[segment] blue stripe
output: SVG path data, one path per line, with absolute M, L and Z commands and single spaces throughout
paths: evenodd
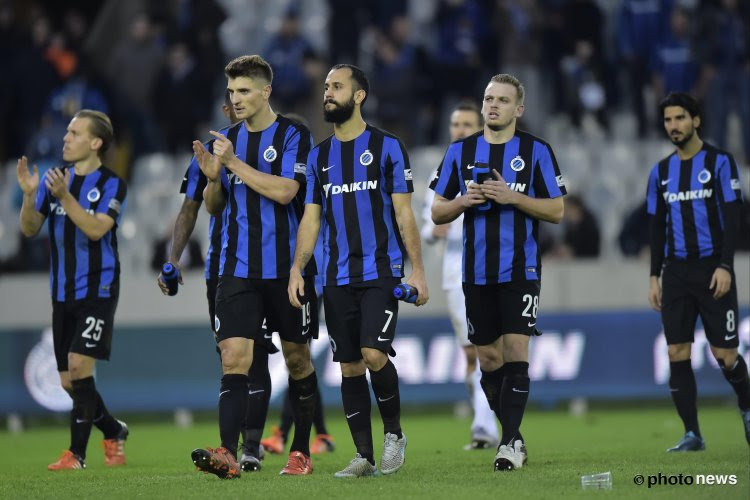
M 456 159 L 456 151 L 460 148 L 463 143 L 453 143 L 449 148 L 440 167 L 440 175 L 434 191 L 441 196 L 445 197 L 446 190 L 450 179 L 452 175 L 457 175 L 454 171 L 457 167 L 460 168 Z M 463 186 L 460 186 L 461 192 L 463 192 Z
M 729 157 L 724 154 L 718 154 L 716 158 L 716 168 L 714 168 L 714 172 L 718 179 L 715 183 L 717 189 L 721 189 L 725 203 L 729 203 L 739 199 L 736 192 L 731 188 L 731 178 L 736 174 L 739 180 L 739 172 L 733 172 L 731 163 Z M 718 195 L 716 192 L 715 195 L 718 200 Z
M 239 277 L 248 277 L 249 272 L 248 265 L 249 261 L 248 234 L 248 226 L 249 220 L 247 210 L 247 190 L 244 185 L 236 185 L 232 191 L 237 207 L 237 214 L 233 214 L 235 215 L 238 228 L 237 233 L 236 260 L 236 264 L 234 276 Z M 246 159 L 246 162 L 253 159 L 247 159 L 247 152 L 248 132 L 243 121 L 240 127 L 236 141 L 236 153 L 242 159 Z
M 703 257 L 712 255 L 714 251 L 709 226 L 708 214 L 705 200 L 701 199 L 694 199 L 692 203 L 699 255 Z M 705 189 L 706 185 L 702 184 L 698 179 L 699 174 L 704 168 L 711 173 L 712 177 L 715 173 L 712 169 L 708 169 L 705 163 L 706 157 L 706 150 L 701 150 L 697 155 L 693 157 L 691 164 L 691 190 L 698 190 Z M 717 186 L 719 183 L 710 183 Z
M 261 195 L 260 194 L 261 236 L 261 241 L 262 263 L 261 276 L 265 279 L 277 277 L 276 235 L 275 202 Z M 264 159 L 264 153 L 268 147 L 272 146 L 274 134 L 278 126 L 278 120 L 261 133 L 258 151 L 258 157 L 255 164 L 258 165 L 258 170 L 267 174 L 272 174 L 272 165 Z M 283 153 L 281 150 L 276 152 L 277 157 Z M 248 259 L 257 257 L 248 255 Z
M 486 250 L 487 246 L 486 237 L 486 221 L 485 212 L 474 208 L 473 212 L 475 235 L 475 241 L 474 245 L 475 251 L 475 259 L 474 263 L 475 273 L 475 284 L 487 284 L 486 267 Z M 476 142 L 476 146 L 474 156 L 474 163 L 489 163 L 490 146 L 481 135 Z
M 401 150 L 398 140 L 386 136 L 383 140 L 383 151 L 384 155 L 380 164 L 385 166 L 385 155 L 389 156 L 392 163 L 393 193 L 403 193 L 408 192 L 408 186 L 405 177 L 406 160 Z
M 349 247 L 348 245 L 346 221 L 344 210 L 344 196 L 329 196 L 332 210 L 332 216 L 333 220 L 339 222 L 336 226 L 336 244 L 339 253 L 337 264 L 337 285 L 347 284 L 349 281 L 348 276 L 349 272 L 348 267 Z M 338 140 L 332 139 L 331 141 L 327 165 L 335 165 L 339 168 L 333 168 L 328 171 L 329 175 L 328 180 L 332 185 L 343 185 L 343 170 L 344 166 L 341 156 L 341 146 Z
M 508 206 L 501 206 L 499 220 L 500 245 L 499 252 L 499 282 L 506 282 L 511 280 L 515 250 L 514 232 L 515 212 L 515 208 Z M 510 167 L 510 163 L 513 158 L 518 155 L 519 150 L 520 140 L 516 135 L 510 141 L 506 143 L 501 168 L 501 174 L 508 185 L 517 181 L 517 173 Z M 532 168 L 531 164 L 525 168 Z
M 526 280 L 539 280 L 539 269 L 536 269 L 538 260 L 538 246 L 533 234 L 533 222 L 532 218 L 527 216 L 525 220 L 527 238 L 524 244 L 524 248 L 526 257 L 525 270 Z M 531 197 L 536 197 L 534 186 L 534 177 L 535 169 L 532 168 L 530 179 L 530 184 L 528 194 Z M 535 272 L 530 272 L 527 270 L 531 267 L 535 268 Z
M 678 201 L 674 203 L 670 203 L 668 213 L 670 217 L 674 240 L 674 255 L 680 257 L 685 258 L 687 254 L 683 230 L 683 224 L 681 210 L 681 205 Z M 679 193 L 680 167 L 680 158 L 675 154 L 670 159 L 668 170 L 668 174 L 667 192 Z
M 200 169 L 195 156 L 193 156 L 189 165 L 187 172 L 187 184 L 185 194 L 189 199 L 195 199 L 195 192 L 198 184 Z
M 85 298 L 88 291 L 89 271 L 88 238 L 80 229 L 76 227 L 75 234 L 75 250 L 76 254 L 75 263 L 75 300 Z M 78 202 L 84 210 L 88 210 L 92 204 L 87 197 L 88 192 L 95 187 L 97 182 L 101 176 L 101 172 L 97 171 L 86 176 L 82 184 Z M 102 257 L 104 253 L 104 237 L 97 244 L 102 245 Z M 103 197 L 104 193 L 100 193 L 100 197 Z

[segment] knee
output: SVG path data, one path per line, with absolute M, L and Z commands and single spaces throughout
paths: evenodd
M 725 371 L 731 370 L 738 358 L 738 354 L 736 350 L 722 350 L 722 352 L 713 352 L 714 356 L 721 369 Z
M 311 366 L 311 362 L 309 350 L 304 349 L 300 349 L 289 353 L 285 356 L 285 362 L 289 372 L 294 378 L 299 378 L 299 376 L 304 375 Z
M 687 343 L 681 344 L 673 344 L 668 346 L 668 355 L 670 362 L 675 362 L 682 361 L 690 359 L 691 353 L 691 345 L 693 344 Z
M 387 362 L 387 355 L 381 351 L 377 350 L 378 349 L 362 348 L 361 352 L 364 362 L 367 368 L 372 371 L 378 371 L 383 368 Z
M 528 336 L 524 339 L 520 339 L 518 338 L 504 342 L 503 347 L 504 362 L 524 362 L 528 360 Z
M 240 350 L 230 346 L 221 348 L 221 354 L 222 366 L 225 373 L 247 373 L 252 363 L 252 352 L 246 353 Z
M 499 349 L 489 348 L 485 348 L 481 349 L 478 349 L 477 357 L 481 368 L 485 371 L 493 371 L 501 367 L 503 363 L 503 357 L 502 353 Z

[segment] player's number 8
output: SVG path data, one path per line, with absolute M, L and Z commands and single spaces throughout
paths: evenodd
M 735 318 L 734 311 L 732 310 L 728 310 L 726 316 L 726 328 L 728 332 L 733 332 L 735 329 Z

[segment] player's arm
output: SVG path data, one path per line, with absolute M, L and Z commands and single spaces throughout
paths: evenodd
M 207 184 L 203 191 L 203 197 L 207 210 L 210 214 L 215 216 L 220 215 L 223 210 L 226 203 L 226 198 L 223 192 L 221 182 L 221 164 L 217 156 L 207 151 L 202 142 L 195 140 L 193 143 L 193 150 L 200 169 L 207 178 Z
M 288 287 L 288 292 L 290 303 L 297 308 L 303 307 L 298 296 L 304 296 L 304 280 L 301 273 L 312 258 L 320 229 L 322 206 L 315 203 L 307 203 L 297 232 L 296 245 L 293 264 L 290 270 L 290 275 Z
M 727 154 L 717 166 L 719 188 L 717 192 L 724 220 L 724 224 L 722 240 L 722 249 L 720 257 L 720 264 L 714 272 L 710 281 L 709 288 L 714 291 L 713 297 L 718 300 L 731 290 L 734 256 L 738 235 L 740 230 L 741 208 L 741 196 L 739 174 L 734 158 Z
M 201 204 L 201 202 L 191 199 L 186 196 L 183 203 L 174 225 L 168 261 L 178 270 L 178 281 L 181 286 L 183 283 L 179 261 L 193 231 Z M 168 287 L 164 281 L 161 272 L 157 279 L 157 284 L 164 294 L 167 295 L 169 291 Z
M 216 138 L 213 147 L 214 153 L 227 168 L 241 179 L 246 186 L 263 196 L 283 205 L 290 203 L 299 190 L 300 184 L 295 180 L 261 172 L 241 160 L 235 156 L 232 143 L 227 137 L 217 132 L 209 132 Z
M 511 205 L 522 211 L 532 217 L 541 220 L 554 223 L 558 223 L 562 220 L 564 209 L 564 204 L 562 196 L 551 198 L 536 198 L 511 190 L 498 171 L 493 169 L 492 174 L 495 180 L 489 180 L 482 183 L 480 187 L 482 192 L 486 198 L 502 205 Z
M 98 241 L 111 230 L 116 221 L 109 215 L 102 213 L 91 214 L 86 211 L 71 194 L 68 189 L 68 184 L 70 180 L 70 169 L 65 169 L 64 172 L 57 168 L 49 170 L 45 178 L 45 183 L 50 193 L 59 200 L 67 215 L 76 226 L 85 234 L 87 238 L 93 241 Z
M 412 273 L 409 277 L 406 282 L 411 285 L 417 288 L 418 292 L 417 306 L 425 305 L 429 298 L 429 294 L 426 282 L 424 268 L 421 253 L 421 246 L 419 234 L 411 205 L 411 193 L 392 193 L 392 198 L 396 219 L 403 242 L 412 265 Z
M 655 169 L 650 176 L 647 198 L 647 211 L 652 214 L 650 225 L 650 235 L 649 242 L 651 259 L 648 298 L 649 302 L 652 308 L 657 311 L 661 311 L 661 286 L 659 280 L 661 274 L 664 258 L 664 252 L 666 240 L 666 219 L 667 209 L 665 201 L 658 191 L 658 181 Z
M 19 185 L 23 193 L 23 201 L 20 213 L 20 228 L 25 237 L 32 237 L 38 233 L 46 217 L 36 209 L 36 199 L 38 195 L 39 181 L 38 167 L 34 165 L 34 171 L 32 175 L 28 169 L 28 158 L 24 156 L 18 160 L 17 169 L 17 177 Z
M 482 204 L 486 203 L 487 199 L 482 192 L 480 187 L 475 182 L 470 182 L 468 186 L 465 194 L 457 196 L 454 199 L 450 200 L 436 193 L 432 206 L 431 214 L 433 223 L 437 225 L 450 223 L 457 218 L 468 209 Z

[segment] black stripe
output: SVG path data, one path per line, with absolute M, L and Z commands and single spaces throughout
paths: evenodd
M 490 209 L 482 213 L 485 215 L 485 232 L 484 236 L 485 244 L 485 252 L 484 273 L 486 283 L 495 283 L 499 281 L 499 260 L 500 252 L 505 251 L 512 251 L 512 248 L 502 248 L 500 236 L 500 215 L 502 208 L 499 204 L 490 201 Z M 506 144 L 489 144 L 489 151 L 488 162 L 489 168 L 497 171 L 502 174 L 504 154 Z M 490 179 L 494 179 L 494 175 L 490 172 Z
M 470 283 L 474 283 L 475 279 L 475 274 L 474 270 L 475 264 L 475 251 L 474 244 L 475 232 L 474 221 L 475 209 L 469 209 L 464 212 L 464 221 L 465 237 L 464 252 L 465 268 L 464 272 L 465 276 L 465 282 Z M 478 135 L 473 135 L 466 139 L 461 146 L 461 162 L 456 169 L 465 169 L 467 165 L 474 163 Z M 467 177 L 462 176 L 460 178 L 469 179 L 467 170 L 466 173 Z
M 53 301 L 58 301 L 59 282 L 58 277 L 58 271 L 60 266 L 58 249 L 55 232 L 55 222 L 57 217 L 59 217 L 54 210 L 50 210 L 48 216 L 48 229 L 50 245 L 50 256 L 52 280 L 51 287 Z M 49 204 L 50 194 L 45 198 L 44 202 Z M 45 182 L 42 177 L 42 182 Z
M 214 217 L 214 223 L 211 232 L 209 236 L 210 240 L 210 244 L 213 251 L 209 258 L 209 263 L 208 272 L 210 276 L 216 276 L 218 275 L 221 250 L 221 235 L 223 224 L 223 216 L 220 214 Z
M 337 281 L 339 252 L 338 246 L 336 242 L 337 233 L 337 229 L 333 215 L 333 207 L 329 197 L 325 196 L 325 192 L 321 192 L 320 194 L 323 213 L 326 219 L 328 238 L 329 266 L 322 271 L 326 276 L 326 285 L 336 285 Z M 318 146 L 317 164 L 312 167 L 316 169 L 322 190 L 324 185 L 330 183 L 329 172 L 323 170 L 330 162 L 329 153 L 330 155 L 331 140 L 330 138 Z
M 261 277 L 263 273 L 263 262 L 264 260 L 262 244 L 263 233 L 262 228 L 261 197 L 259 193 L 243 185 L 246 195 L 247 233 L 239 236 L 242 238 L 247 238 L 247 243 L 248 253 L 247 257 L 248 267 L 248 277 Z M 250 165 L 258 165 L 260 156 L 260 143 L 262 132 L 248 132 L 247 145 L 247 154 L 244 161 Z
M 227 202 L 229 206 L 225 208 L 232 215 L 228 217 L 227 228 L 227 248 L 221 250 L 224 252 L 223 261 L 223 265 L 224 269 L 222 275 L 227 276 L 234 276 L 237 263 L 236 255 L 239 229 L 236 217 L 238 208 L 234 193 L 235 185 L 232 179 L 229 180 L 228 198 Z M 227 135 L 228 139 L 232 142 L 236 149 L 237 136 L 240 127 L 239 125 L 229 129 Z
M 665 215 L 666 219 L 665 223 L 667 228 L 666 241 L 667 245 L 665 257 L 674 257 L 675 245 L 673 222 L 671 215 L 671 210 L 664 200 L 662 193 L 666 191 L 666 187 L 661 187 L 661 190 L 657 189 L 657 198 L 661 198 L 661 200 L 657 199 L 657 203 L 661 202 L 665 203 Z M 668 179 L 669 171 L 670 156 L 660 161 L 658 165 L 658 179 L 659 181 Z
M 66 216 L 65 220 L 64 231 L 65 267 L 65 301 L 75 300 L 75 274 L 77 257 L 75 244 L 76 226 L 70 218 Z M 73 168 L 69 168 L 70 174 L 74 176 L 72 183 L 69 190 L 74 199 L 79 200 L 84 179 L 84 176 L 78 176 L 74 174 Z
M 293 199 L 288 206 L 277 203 L 273 203 L 274 216 L 275 220 L 275 232 L 276 278 L 288 277 L 291 265 L 290 248 L 290 226 L 288 216 L 288 210 L 293 211 L 298 221 L 301 219 L 301 214 L 300 207 L 295 205 L 295 200 Z M 272 165 L 272 174 L 281 176 L 282 164 L 287 134 L 293 134 L 295 129 L 290 127 L 291 122 L 286 120 L 282 120 L 274 133 L 272 144 L 278 153 L 276 159 Z
M 105 234 L 99 241 L 88 240 L 88 288 L 86 298 L 95 298 L 99 297 L 99 290 L 101 285 L 102 269 L 102 247 L 107 236 Z M 100 175 L 95 185 L 101 194 L 105 192 L 105 185 L 112 177 L 100 169 Z M 101 196 L 97 202 L 91 204 L 90 208 L 95 211 L 102 199 Z M 116 224 L 110 232 L 113 236 L 116 230 Z M 118 185 L 118 191 L 116 195 L 120 193 L 122 186 Z M 115 196 L 118 200 L 123 198 Z
M 388 247 L 389 233 L 383 217 L 383 212 L 384 206 L 380 188 L 373 190 L 368 190 L 372 213 L 374 233 L 374 237 L 376 242 L 375 265 L 379 277 L 389 277 L 393 275 L 390 265 L 390 259 L 388 255 Z M 366 167 L 368 170 L 368 178 L 373 178 L 379 179 L 380 175 L 380 162 L 384 145 L 385 137 L 381 134 L 371 133 L 367 147 L 372 154 L 374 159 L 372 163 Z M 401 246 L 400 233 L 397 222 L 394 215 L 391 222 L 397 237 Z M 386 166 L 386 172 L 390 168 Z
M 527 234 L 526 225 L 527 215 L 519 209 L 513 209 L 514 218 L 513 223 L 514 231 L 514 256 L 513 254 L 511 277 L 512 281 L 522 281 L 526 280 L 526 263 L 525 242 L 527 238 Z M 533 157 L 534 141 L 533 137 L 527 134 L 519 134 L 519 154 L 526 164 L 526 165 L 533 164 Z M 526 167 L 516 174 L 516 183 L 526 184 L 530 188 L 533 168 Z M 540 271 L 541 260 L 537 251 L 537 271 Z M 534 240 L 536 241 L 536 235 L 534 234 Z
M 344 193 L 342 193 L 347 240 L 349 248 L 348 276 L 351 278 L 360 278 L 363 274 L 363 269 L 362 252 L 363 254 L 361 229 L 359 223 L 356 202 L 356 198 L 353 194 L 348 196 Z M 354 182 L 354 169 L 358 166 L 355 162 L 354 147 L 355 141 L 340 142 L 341 154 L 342 185 L 348 185 Z
M 705 199 L 706 214 L 711 240 L 713 250 L 713 254 L 720 254 L 723 240 L 723 231 L 721 226 L 718 203 L 722 199 L 721 184 L 717 174 L 717 151 L 713 148 L 706 148 L 706 154 L 704 167 L 711 173 L 711 183 L 703 188 L 712 187 L 716 202 L 714 204 L 712 199 Z
M 695 258 L 699 256 L 698 249 L 698 242 L 693 204 L 691 200 L 679 201 L 681 210 L 685 248 L 688 258 Z M 679 192 L 689 192 L 691 189 L 692 165 L 693 161 L 691 160 L 681 160 L 680 165 Z

